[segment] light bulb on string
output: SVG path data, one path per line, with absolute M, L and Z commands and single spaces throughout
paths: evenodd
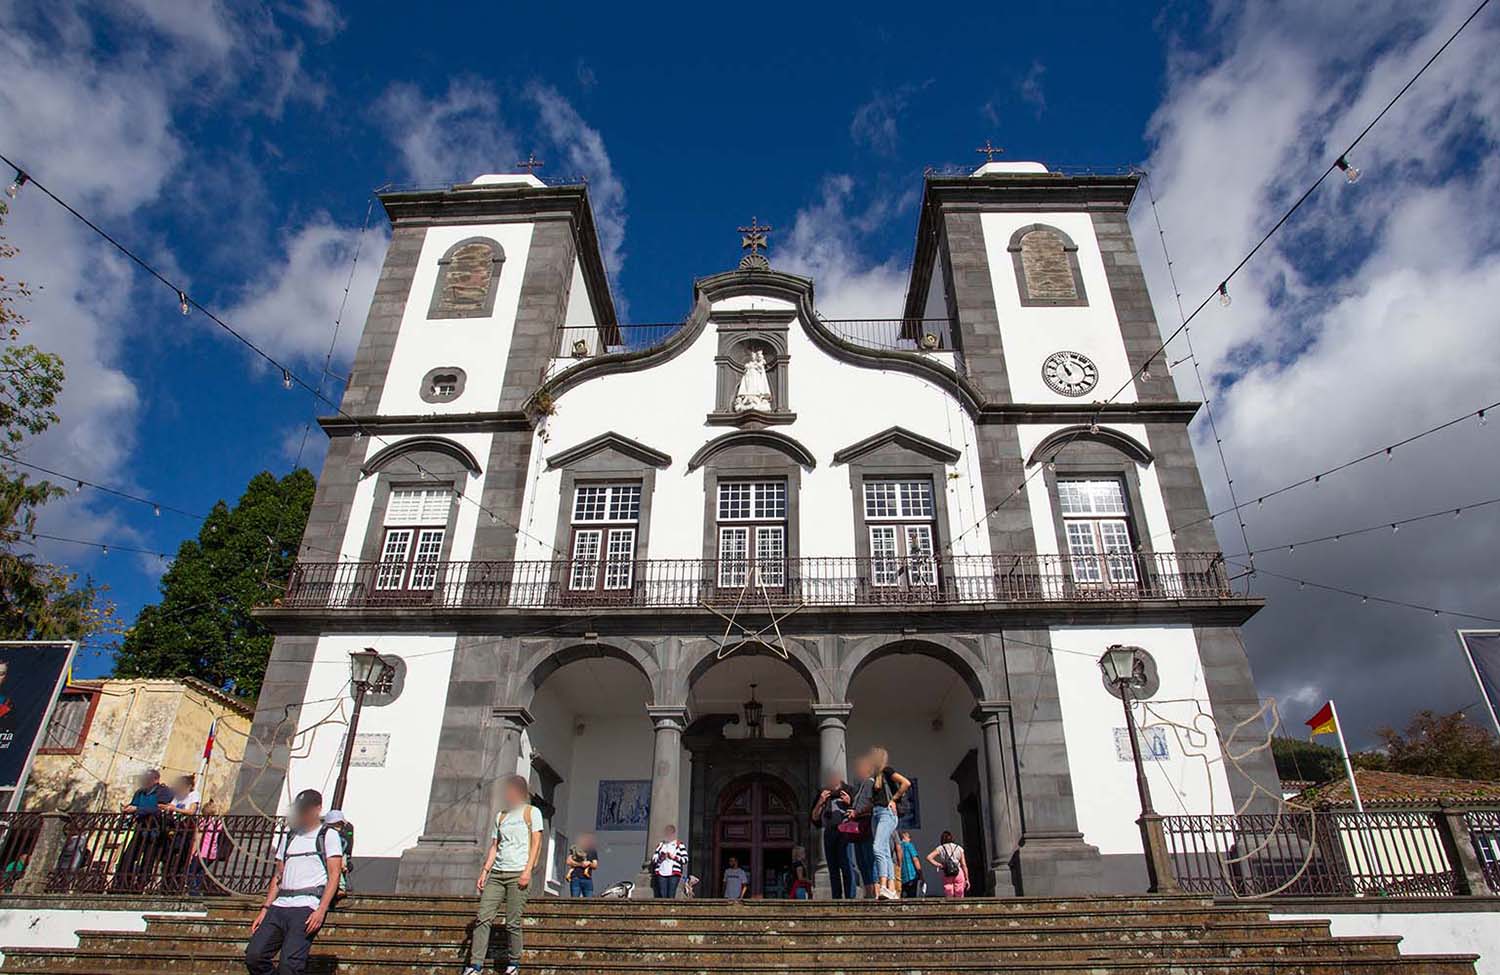
M 8 198 L 15 199 L 23 186 L 29 181 L 28 175 L 20 169 L 16 169 L 14 178 L 6 188 L 5 192 Z
M 1218 296 L 1220 305 L 1226 308 L 1230 307 L 1232 300 L 1227 288 L 1227 281 L 1221 283 L 1218 289 Z
M 1486 426 L 1488 422 L 1485 409 L 1482 409 L 1477 412 L 1477 417 L 1481 426 Z
M 1097 436 L 1100 432 L 1100 425 L 1096 422 L 1091 422 L 1089 429 L 1090 434 Z
M 159 505 L 153 504 L 153 514 L 157 517 L 161 517 L 161 509 Z
M 1346 157 L 1341 155 L 1336 161 L 1335 166 L 1344 173 L 1347 183 L 1352 184 L 1356 183 L 1359 179 L 1361 174 L 1360 170 L 1349 163 Z
M 1369 598 L 1368 596 L 1361 596 L 1361 604 L 1368 604 Z
M 1293 544 L 1288 546 L 1288 554 L 1294 554 L 1295 550 L 1295 545 Z
M 102 554 L 107 556 L 109 553 L 109 549 L 107 544 L 101 544 Z
M 75 493 L 81 493 L 85 485 L 82 480 L 77 480 L 75 487 Z
M 1453 515 L 1455 519 L 1461 517 L 1462 512 L 1463 508 L 1455 508 Z
M 290 390 L 293 388 L 293 381 L 291 373 L 287 369 L 283 368 L 282 371 L 282 384 L 285 389 Z
M 1385 458 L 1388 462 L 1392 459 L 1393 455 L 1393 447 L 1387 447 L 1384 452 Z
M 191 308 L 188 297 L 184 292 L 179 290 L 177 293 L 180 311 L 183 316 L 188 316 L 191 312 Z
M 1396 523 L 1392 523 L 1390 527 L 1391 527 L 1393 535 L 1399 531 L 1399 525 Z
M 1299 580 L 1298 586 L 1298 590 L 1301 591 L 1305 590 L 1306 586 L 1305 582 Z

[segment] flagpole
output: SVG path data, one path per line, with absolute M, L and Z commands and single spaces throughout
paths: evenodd
M 1360 814 L 1364 812 L 1354 772 L 1344 737 L 1342 723 L 1339 718 L 1335 702 L 1330 698 L 1329 704 L 1344 765 L 1351 789 L 1355 811 Z
M 1481 691 L 1481 695 L 1492 721 L 1499 733 L 1500 731 L 1500 716 L 1497 716 L 1494 702 L 1491 700 L 1489 690 L 1481 676 L 1476 661 L 1470 648 L 1466 636 L 1467 632 L 1484 632 L 1482 631 L 1473 631 L 1457 630 L 1456 632 L 1462 649 L 1474 675 L 1477 685 Z

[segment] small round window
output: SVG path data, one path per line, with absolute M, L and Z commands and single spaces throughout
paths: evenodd
M 430 403 L 440 403 L 454 400 L 463 392 L 466 376 L 462 369 L 455 367 L 441 367 L 430 371 L 423 378 L 420 393 L 421 400 Z

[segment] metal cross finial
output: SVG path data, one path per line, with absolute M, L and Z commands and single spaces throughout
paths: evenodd
M 775 228 L 768 225 L 760 225 L 757 217 L 753 216 L 751 225 L 737 228 L 742 235 L 742 248 L 750 252 L 741 259 L 740 265 L 741 269 L 769 269 L 769 260 L 758 252 L 768 246 L 766 234 Z
M 535 170 L 544 166 L 543 161 L 537 159 L 533 150 L 528 155 L 528 159 L 517 163 L 518 168 L 526 169 L 529 175 L 534 175 Z
M 985 145 L 977 149 L 976 152 L 983 153 L 987 156 L 987 162 L 993 162 L 996 154 L 1003 154 L 1005 150 L 1003 148 L 993 146 L 991 140 L 987 139 Z

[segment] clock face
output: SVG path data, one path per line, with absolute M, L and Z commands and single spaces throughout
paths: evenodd
M 1098 369 L 1088 357 L 1076 352 L 1063 350 L 1052 354 L 1043 362 L 1042 373 L 1045 382 L 1053 390 L 1065 396 L 1082 396 L 1094 389 L 1098 379 Z

